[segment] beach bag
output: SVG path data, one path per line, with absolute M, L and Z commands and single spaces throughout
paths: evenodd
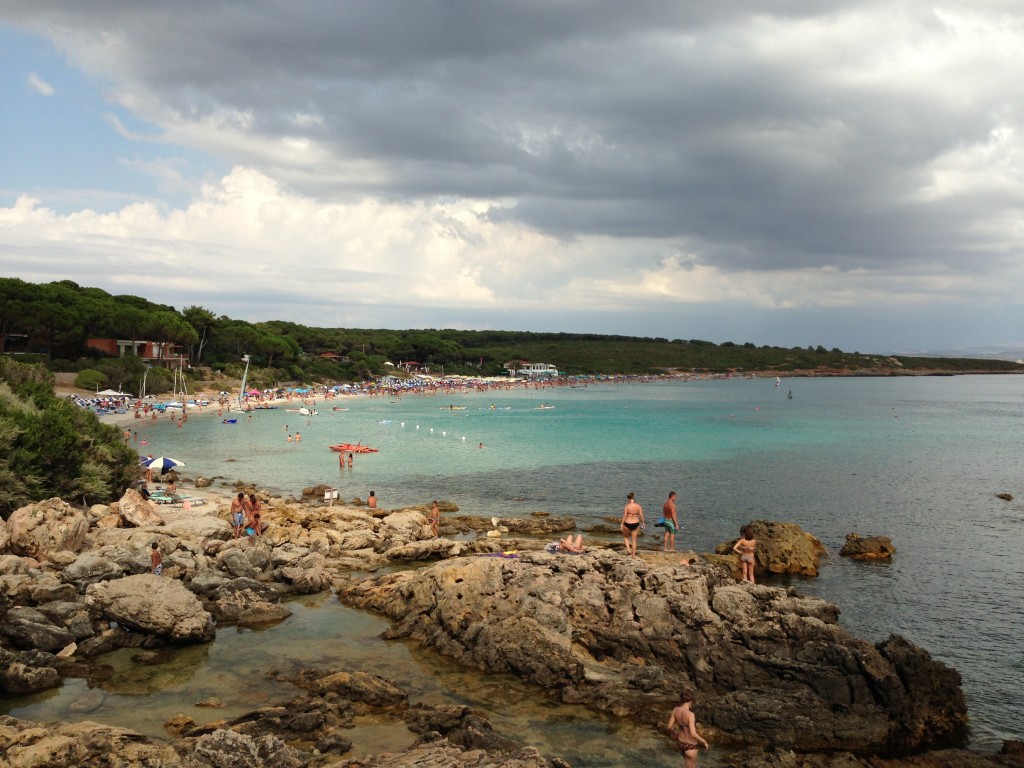
M 655 522 L 655 527 L 664 527 L 666 522 L 665 518 L 661 518 L 656 524 Z

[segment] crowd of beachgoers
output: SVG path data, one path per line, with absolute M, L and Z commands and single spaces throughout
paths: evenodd
M 440 395 L 455 395 L 473 392 L 508 391 L 514 389 L 545 389 L 557 387 L 585 387 L 593 384 L 638 383 L 693 378 L 693 375 L 635 375 L 619 374 L 544 378 L 474 377 L 455 376 L 435 377 L 416 375 L 406 379 L 387 377 L 351 384 L 315 385 L 300 387 L 281 387 L 262 389 L 248 388 L 245 392 L 222 390 L 212 393 L 200 391 L 192 395 L 178 395 L 169 400 L 161 400 L 152 395 L 141 397 L 132 394 L 112 391 L 98 392 L 93 398 L 74 393 L 68 397 L 78 406 L 94 411 L 98 415 L 156 419 L 159 414 L 179 415 L 186 409 L 214 407 L 220 414 L 230 409 L 254 410 L 278 404 L 298 402 L 312 405 L 355 396 L 399 396 L 413 394 Z

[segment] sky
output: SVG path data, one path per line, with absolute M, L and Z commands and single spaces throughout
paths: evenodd
M 441 0 L 174 2 L 3 0 L 0 23 L 0 275 L 39 283 L 61 280 L 250 321 L 278 319 L 321 327 L 494 329 L 602 333 L 884 353 L 1024 350 L 1024 88 L 1020 88 L 1024 16 L 1019 0 L 958 0 L 937 4 L 891 0 L 543 1 Z

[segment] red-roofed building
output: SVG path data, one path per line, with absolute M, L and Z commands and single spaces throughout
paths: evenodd
M 137 340 L 125 340 L 109 338 L 91 338 L 86 340 L 86 345 L 110 356 L 117 357 L 135 356 L 152 365 L 164 367 L 177 367 L 189 364 L 182 347 L 176 344 Z

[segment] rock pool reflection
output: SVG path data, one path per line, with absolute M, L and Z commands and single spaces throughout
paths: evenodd
M 402 641 L 384 641 L 379 637 L 388 623 L 342 605 L 329 593 L 289 601 L 293 616 L 268 630 L 221 627 L 213 644 L 149 652 L 126 648 L 95 660 L 109 671 L 93 680 L 71 679 L 56 691 L 0 701 L 0 710 L 35 722 L 88 720 L 122 726 L 158 739 L 169 738 L 163 723 L 181 714 L 200 723 L 236 717 L 256 708 L 293 697 L 300 692 L 291 684 L 267 678 L 270 671 L 287 673 L 305 666 L 352 668 L 388 677 L 407 690 L 413 702 L 467 705 L 479 710 L 506 736 L 537 747 L 547 756 L 560 756 L 577 768 L 630 765 L 677 767 L 679 759 L 667 739 L 650 728 L 607 719 L 579 706 L 563 705 L 508 675 L 484 675 L 463 669 L 447 659 Z M 361 718 L 347 735 L 354 741 L 350 757 L 403 749 L 416 739 L 401 723 L 379 718 Z M 701 755 L 701 765 L 716 766 L 715 755 Z M 224 704 L 220 707 L 196 706 L 213 698 Z

